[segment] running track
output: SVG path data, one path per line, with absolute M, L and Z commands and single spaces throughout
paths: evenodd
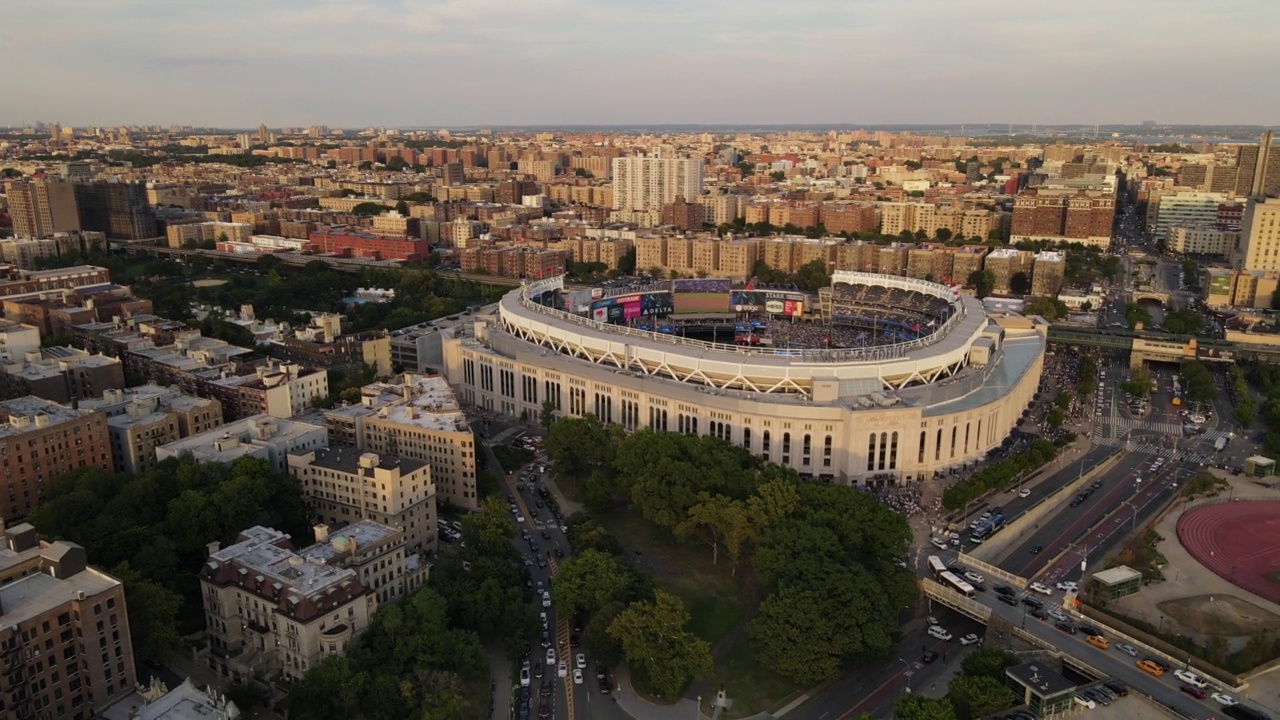
M 1196 508 L 1183 514 L 1177 523 L 1177 534 L 1180 542 L 1197 561 L 1222 578 L 1247 591 L 1272 602 L 1280 604 L 1280 585 L 1268 578 L 1270 574 L 1280 572 L 1280 501 L 1242 501 L 1217 503 Z

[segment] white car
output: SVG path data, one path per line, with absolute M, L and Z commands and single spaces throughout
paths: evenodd
M 980 584 L 985 582 L 985 577 L 978 573 L 973 571 L 968 571 L 964 573 L 964 577 L 969 580 L 973 582 Z
M 1198 688 L 1204 688 L 1209 684 L 1204 679 L 1197 674 L 1188 670 L 1182 669 L 1178 669 L 1174 671 L 1174 675 L 1180 680 Z
M 1097 706 L 1095 702 L 1081 695 L 1075 695 L 1074 702 L 1088 709 L 1093 709 Z
M 939 539 L 935 537 L 936 538 L 931 538 L 931 544 L 935 547 L 941 550 L 948 550 L 948 544 L 943 540 Z
M 522 524 L 526 522 L 526 521 L 525 517 L 517 511 L 516 518 L 516 522 Z
M 567 665 L 563 660 L 557 664 L 557 675 L 559 678 L 563 678 L 567 677 L 568 673 L 568 669 Z
M 575 657 L 575 664 L 576 668 L 581 669 L 585 669 L 587 666 L 586 657 L 584 653 L 578 653 Z
M 1029 590 L 1046 595 L 1052 595 L 1053 591 L 1048 587 L 1038 582 L 1034 582 L 1029 585 Z
M 573 671 L 573 683 L 579 685 L 583 683 L 583 671 L 579 668 L 575 668 Z
M 935 617 L 930 615 L 927 620 L 929 626 L 936 626 L 940 625 L 939 621 Z
M 552 603 L 551 602 L 551 596 L 549 591 L 542 591 L 542 607 L 550 607 Z
M 548 648 L 546 652 L 546 663 L 549 665 L 556 663 L 556 652 L 554 648 Z
M 968 645 L 977 643 L 979 639 L 978 635 L 971 633 L 962 637 L 960 640 L 961 645 Z
M 1024 488 L 1018 492 L 1018 497 L 1023 498 L 1029 497 L 1031 493 L 1030 489 Z
M 1118 649 L 1131 657 L 1137 657 L 1138 653 L 1137 649 L 1131 645 L 1126 643 L 1123 643 L 1116 645 L 1117 649 Z
M 928 634 L 936 638 L 944 641 L 948 641 L 952 639 L 953 635 L 940 626 L 935 625 L 928 628 Z
M 1078 590 L 1078 583 L 1071 581 L 1061 581 L 1056 584 L 1056 589 L 1064 591 L 1074 591 Z
M 1211 698 L 1213 699 L 1223 706 L 1227 706 L 1235 704 L 1236 700 L 1233 696 L 1220 692 L 1211 693 Z
M 530 684 L 530 671 L 528 667 L 523 667 L 520 672 L 520 687 L 528 687 Z

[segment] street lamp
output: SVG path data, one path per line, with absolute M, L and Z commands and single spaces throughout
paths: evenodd
M 701 720 L 702 715 L 701 710 L 701 703 L 702 697 L 700 694 L 697 698 L 695 720 Z
M 911 667 L 909 663 L 903 659 L 899 658 L 899 661 L 903 663 L 906 670 L 904 676 L 906 679 L 906 692 L 909 693 L 911 692 L 910 686 L 911 674 Z

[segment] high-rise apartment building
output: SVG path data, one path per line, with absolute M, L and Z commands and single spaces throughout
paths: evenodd
M 612 164 L 613 206 L 614 210 L 643 211 L 660 211 L 662 207 L 674 202 L 677 197 L 682 197 L 691 203 L 702 197 L 703 187 L 703 160 L 699 159 L 635 156 L 614 159 Z
M 338 527 L 368 520 L 403 529 L 406 551 L 420 551 L 428 555 L 434 554 L 436 547 L 436 515 L 435 488 L 429 464 L 422 461 L 361 451 L 351 447 L 338 446 L 288 455 L 290 473 L 300 481 L 308 504 L 314 515 L 331 526 Z
M 1070 190 L 1049 190 L 1037 188 L 1025 191 L 1016 197 L 1012 219 L 1011 241 L 1042 240 L 1061 242 L 1080 242 L 1086 245 L 1106 247 L 1111 241 L 1115 207 L 1115 196 L 1108 193 Z
M 159 237 L 155 214 L 149 203 L 145 185 L 140 183 L 98 181 L 89 183 L 79 183 L 75 185 L 75 199 L 78 206 L 81 228 L 105 233 L 109 239 L 138 240 Z
M 1234 263 L 1237 269 L 1247 271 L 1263 270 L 1268 271 L 1280 271 L 1280 198 L 1250 197 L 1246 204 L 1241 224 L 1239 251 Z
M 476 510 L 480 502 L 476 490 L 476 453 L 474 436 L 447 381 L 441 376 L 406 373 L 390 381 L 372 383 L 361 388 L 361 403 L 326 411 L 325 417 L 330 446 L 343 445 L 382 455 L 425 461 L 431 466 L 431 478 L 443 499 L 460 508 Z M 517 389 L 504 373 L 484 383 L 499 382 L 513 397 Z
M 1240 195 L 1252 196 L 1259 195 L 1274 197 L 1280 194 L 1280 154 L 1273 143 L 1272 131 L 1265 131 L 1257 145 L 1240 146 L 1237 151 L 1237 164 L 1238 172 L 1235 190 Z
M 1168 242 L 1170 228 L 1175 226 L 1198 225 L 1213 226 L 1217 221 L 1220 209 L 1227 201 L 1227 196 L 1219 193 L 1183 192 L 1160 195 L 1152 229 L 1155 240 Z
M 109 473 L 113 469 L 104 414 L 88 410 L 71 408 L 40 398 L 29 396 L 0 402 L 0 456 L 4 463 L 4 490 L 0 494 L 0 517 L 10 518 L 28 513 L 43 497 L 46 489 L 58 475 L 84 466 L 96 466 Z
M 1167 242 L 1168 251 L 1179 254 L 1198 255 L 1230 255 L 1236 251 L 1240 236 L 1240 230 L 1226 229 L 1210 225 L 1173 225 L 1168 229 Z
M 73 232 L 81 229 L 77 208 L 74 184 L 66 180 L 50 178 L 12 180 L 5 183 L 5 191 L 17 238 L 44 238 L 59 232 Z
M 63 540 L 44 545 L 32 527 L 24 524 L 5 531 L 5 552 L 0 560 L 4 583 L 0 588 L 0 651 L 6 659 L 4 672 L 0 674 L 0 712 L 7 718 L 63 718 L 81 720 L 98 716 L 101 710 L 134 692 L 137 679 L 123 585 L 119 580 L 88 566 L 84 547 Z

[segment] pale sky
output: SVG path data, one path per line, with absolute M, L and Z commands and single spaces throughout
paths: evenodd
M 232 127 L 329 125 L 333 127 L 622 124 L 949 123 L 1203 123 L 1275 125 L 1280 119 L 1280 0 L 423 0 L 6 0 L 0 3 L 0 41 L 7 71 L 0 82 L 0 125 L 44 120 L 81 125 L 162 124 Z

